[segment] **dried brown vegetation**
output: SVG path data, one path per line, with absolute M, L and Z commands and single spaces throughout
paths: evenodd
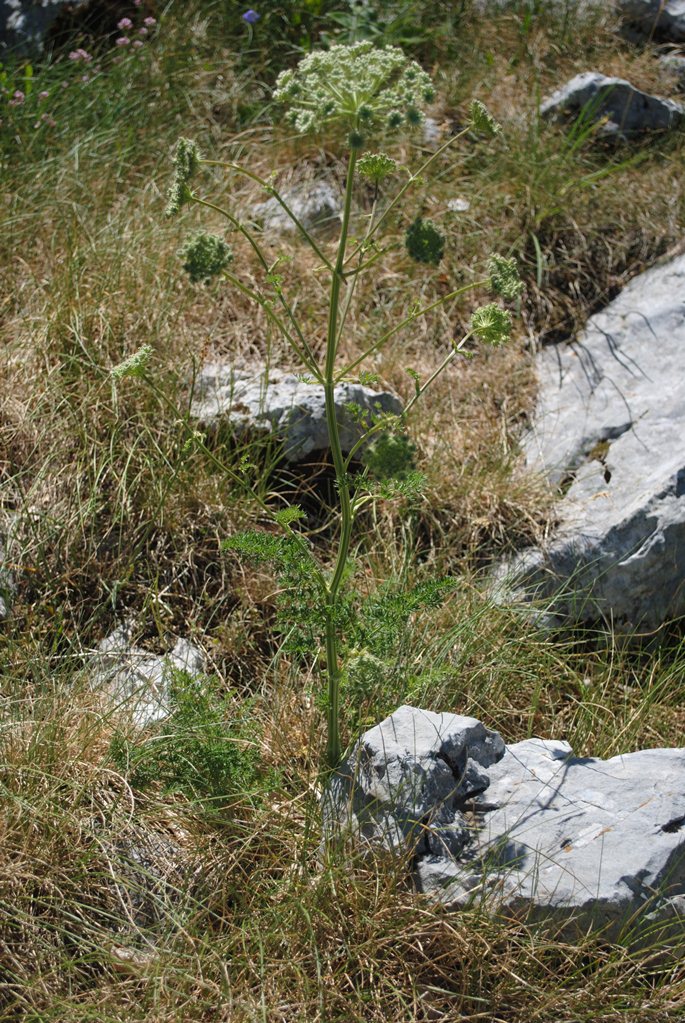
M 338 181 L 341 159 L 332 142 L 296 142 L 259 111 L 274 69 L 244 61 L 219 40 L 213 4 L 170 5 L 165 30 L 138 79 L 98 81 L 91 108 L 75 97 L 64 113 L 72 121 L 44 150 L 6 140 L 15 160 L 3 167 L 2 363 L 0 367 L 0 483 L 19 591 L 0 651 L 0 1020 L 286 1023 L 465 1021 L 489 1023 L 677 1023 L 685 1014 L 685 973 L 652 952 L 631 953 L 594 935 L 571 946 L 548 929 L 436 908 L 410 891 L 400 863 L 357 861 L 351 850 L 320 863 L 318 791 L 323 728 L 317 663 L 296 664 L 273 629 L 278 585 L 271 574 L 219 553 L 222 538 L 263 518 L 250 490 L 276 505 L 295 498 L 313 513 L 331 485 L 326 465 L 286 471 L 264 447 L 214 437 L 213 453 L 235 468 L 247 454 L 246 489 L 239 492 L 188 439 L 184 423 L 193 373 L 207 356 L 287 364 L 287 354 L 259 311 L 224 285 L 189 289 L 180 279 L 176 250 L 195 214 L 180 223 L 162 221 L 169 149 L 177 134 L 196 135 L 206 152 L 240 158 L 280 183 L 322 173 Z M 410 424 L 427 487 L 415 508 L 382 502 L 367 517 L 355 556 L 356 585 L 370 595 L 387 580 L 410 583 L 449 573 L 460 581 L 442 607 L 416 613 L 395 651 L 392 672 L 346 705 L 347 737 L 404 701 L 477 715 L 512 742 L 535 733 L 569 740 L 580 754 L 609 755 L 636 747 L 683 743 L 682 644 L 631 654 L 596 636 L 551 641 L 481 595 L 478 572 L 490 557 L 542 535 L 550 519 L 550 495 L 517 466 L 517 440 L 535 399 L 531 354 L 539 343 L 569 336 L 630 278 L 681 240 L 683 221 L 682 138 L 653 140 L 634 149 L 604 147 L 537 123 L 536 98 L 588 66 L 664 91 L 652 54 L 617 37 L 610 16 L 565 19 L 523 3 L 489 21 L 473 13 L 461 21 L 460 36 L 417 43 L 439 86 L 435 117 L 449 132 L 476 94 L 504 124 L 503 138 L 488 149 L 472 140 L 440 160 L 435 176 L 410 197 L 407 218 L 422 209 L 445 228 L 449 254 L 440 268 L 412 277 L 401 244 L 406 217 L 392 223 L 380 272 L 362 285 L 346 332 L 349 357 L 415 300 L 429 302 L 481 272 L 492 250 L 519 257 L 526 282 L 516 337 L 507 350 L 475 350 L 449 368 Z M 140 643 L 161 650 L 171 633 L 197 637 L 206 648 L 229 732 L 240 705 L 247 707 L 257 759 L 255 790 L 231 791 L 222 799 L 153 777 L 139 783 L 113 751 L 122 724 L 83 677 L 88 652 L 119 620 L 135 612 Z M 467 302 L 453 302 L 397 335 L 372 369 L 404 398 L 414 390 L 407 366 L 425 377 L 434 369 L 472 312 Z M 311 324 L 311 342 L 322 344 L 326 302 L 313 264 L 295 242 L 284 282 Z M 133 380 L 112 387 L 110 369 L 145 343 L 153 345 L 156 383 L 178 412 Z M 245 212 L 261 197 L 253 187 L 218 173 L 207 177 L 207 191 Z M 258 273 L 240 239 L 230 238 L 243 276 Z M 188 744 L 203 731 L 200 719 L 183 725 Z M 462 214 L 447 209 L 455 196 L 470 203 Z M 399 158 L 415 163 L 419 141 Z M 326 532 L 314 539 L 325 561 Z M 274 257 L 291 246 L 274 240 Z

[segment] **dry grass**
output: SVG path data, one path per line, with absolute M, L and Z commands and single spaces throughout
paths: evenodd
M 0 740 L 0 1019 L 39 1021 L 204 1021 L 310 1023 L 429 1020 L 540 1023 L 681 1021 L 685 1014 L 684 971 L 593 937 L 570 944 L 545 928 L 441 909 L 411 893 L 400 863 L 358 862 L 349 850 L 320 865 L 318 792 L 323 720 L 318 663 L 297 664 L 273 631 L 278 587 L 270 573 L 219 555 L 224 536 L 263 519 L 250 490 L 276 503 L 297 498 L 312 514 L 330 491 L 330 469 L 298 472 L 268 465 L 266 452 L 217 438 L 214 453 L 233 467 L 249 454 L 246 491 L 237 491 L 202 451 L 187 448 L 183 422 L 193 371 L 208 356 L 288 365 L 288 355 L 259 311 L 222 286 L 189 289 L 180 280 L 175 249 L 194 222 L 216 229 L 220 222 L 188 213 L 180 223 L 161 220 L 170 145 L 179 133 L 197 136 L 206 152 L 242 160 L 282 183 L 319 173 L 340 181 L 342 156 L 335 145 L 289 139 L 256 113 L 273 68 L 254 67 L 217 42 L 216 10 L 203 4 L 170 10 L 164 34 L 138 75 L 110 69 L 85 102 L 74 92 L 51 143 L 3 141 L 20 163 L 5 167 L 3 288 L 0 387 L 0 482 L 19 588 L 12 618 L 3 626 Z M 517 438 L 534 399 L 532 352 L 539 341 L 567 336 L 636 273 L 680 239 L 683 219 L 682 139 L 655 140 L 635 150 L 571 144 L 562 130 L 537 124 L 534 97 L 589 66 L 664 91 L 652 54 L 616 38 L 609 19 L 564 22 L 547 11 L 527 21 L 521 8 L 487 22 L 471 15 L 458 48 L 444 36 L 418 45 L 440 84 L 436 116 L 449 130 L 477 94 L 504 123 L 504 138 L 489 149 L 471 139 L 444 159 L 387 232 L 392 248 L 378 274 L 361 283 L 344 347 L 349 358 L 415 300 L 429 302 L 479 274 L 493 249 L 519 257 L 527 281 L 516 338 L 508 350 L 474 351 L 449 369 L 410 424 L 428 486 L 416 507 L 381 502 L 366 518 L 355 555 L 355 583 L 368 596 L 387 580 L 409 584 L 450 573 L 459 583 L 441 608 L 415 613 L 393 649 L 388 672 L 344 700 L 346 738 L 404 701 L 476 715 L 514 741 L 536 733 L 569 740 L 582 755 L 610 755 L 633 748 L 683 742 L 682 641 L 655 651 L 621 651 L 606 637 L 543 638 L 509 611 L 491 606 L 478 591 L 478 572 L 491 556 L 541 535 L 549 524 L 551 498 L 517 469 Z M 258 759 L 256 790 L 214 804 L 205 793 L 151 779 L 136 786 L 113 752 L 122 725 L 84 679 L 84 658 L 115 623 L 134 611 L 144 646 L 161 650 L 172 633 L 196 637 L 207 650 L 229 729 L 240 706 L 248 707 Z M 465 300 L 447 305 L 396 336 L 372 368 L 404 398 L 413 392 L 408 366 L 426 378 L 461 332 L 473 307 Z M 445 225 L 449 254 L 439 269 L 412 276 L 401 245 L 405 223 L 420 209 Z M 285 282 L 320 347 L 326 298 L 313 262 L 296 242 Z M 109 369 L 145 343 L 154 346 L 156 379 L 178 413 L 133 381 L 112 388 Z M 245 211 L 262 196 L 236 177 L 207 174 L 207 192 Z M 241 275 L 257 280 L 257 269 L 240 238 L 231 237 Z M 447 202 L 459 195 L 471 204 L 466 213 L 448 213 Z M 422 147 L 416 142 L 399 155 L 414 166 Z M 321 530 L 316 548 L 325 561 L 329 534 Z M 274 256 L 291 245 L 274 241 Z

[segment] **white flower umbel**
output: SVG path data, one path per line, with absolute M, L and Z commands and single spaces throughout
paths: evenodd
M 376 48 L 371 42 L 361 42 L 349 46 L 337 45 L 326 51 L 317 51 L 304 58 L 295 69 L 282 72 L 277 80 L 274 98 L 289 108 L 286 116 L 299 132 L 322 131 L 333 126 L 344 132 L 351 147 L 357 149 L 365 145 L 371 138 L 387 132 L 401 132 L 413 128 L 423 121 L 423 107 L 434 98 L 434 89 L 430 78 L 416 62 L 409 60 L 401 50 L 395 47 Z

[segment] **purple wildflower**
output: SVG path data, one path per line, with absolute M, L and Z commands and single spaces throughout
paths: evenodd
M 242 19 L 248 23 L 249 25 L 253 25 L 260 19 L 261 15 L 256 11 L 252 9 L 248 9 L 242 16 Z
M 115 45 L 119 47 L 124 47 L 130 45 L 130 40 L 127 36 L 123 36 L 115 39 Z
M 133 27 L 133 22 L 127 17 L 123 17 L 117 24 L 117 28 L 122 31 Z
M 25 100 L 25 94 L 21 90 L 17 90 L 13 93 L 13 97 L 9 101 L 9 105 L 14 107 L 19 106 L 23 104 Z
M 148 36 L 149 32 L 148 28 L 144 27 L 142 27 L 138 30 L 140 36 L 144 37 Z
M 47 91 L 41 91 L 38 95 L 39 100 L 43 100 L 49 97 L 49 92 Z
M 156 23 L 156 19 L 153 17 L 149 16 L 145 18 L 144 17 L 143 23 L 145 26 L 152 27 L 157 24 Z
M 137 49 L 142 47 L 144 44 L 142 40 L 137 39 L 133 41 L 132 46 L 132 47 Z

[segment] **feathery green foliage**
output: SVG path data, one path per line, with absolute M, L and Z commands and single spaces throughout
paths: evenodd
M 443 258 L 445 245 L 444 235 L 431 220 L 421 217 L 417 217 L 406 231 L 405 238 L 405 246 L 410 256 L 418 262 L 437 266 Z

